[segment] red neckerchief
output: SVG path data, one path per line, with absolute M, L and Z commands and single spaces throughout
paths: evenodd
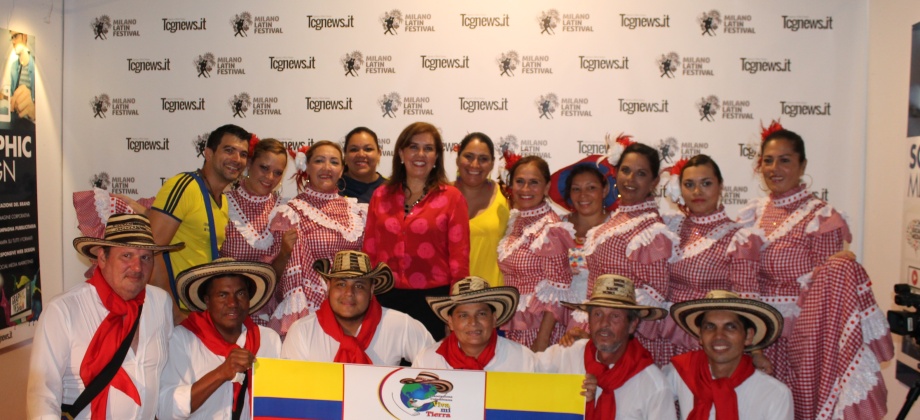
M 708 420 L 712 405 L 715 405 L 715 420 L 737 420 L 739 417 L 738 402 L 735 389 L 755 372 L 751 356 L 743 355 L 739 364 L 730 377 L 726 378 L 713 379 L 708 358 L 702 349 L 676 356 L 671 359 L 672 364 L 694 396 L 693 410 L 688 415 L 687 420 L 701 419 Z
M 345 334 L 335 317 L 328 299 L 324 300 L 316 313 L 318 322 L 324 332 L 339 343 L 339 348 L 334 358 L 334 362 L 373 365 L 372 361 L 365 352 L 371 343 L 382 317 L 382 309 L 376 298 L 372 296 L 357 336 L 355 337 Z
M 133 299 L 126 301 L 116 294 L 97 267 L 93 275 L 87 282 L 94 287 L 103 305 L 109 312 L 97 328 L 88 346 L 80 367 L 80 375 L 84 385 L 88 386 L 91 382 L 113 358 L 118 348 L 131 330 L 135 322 L 140 315 L 139 307 L 145 302 L 145 288 Z M 141 402 L 139 393 L 133 382 L 124 369 L 120 367 L 111 381 L 91 402 L 91 418 L 105 419 L 109 392 L 112 386 L 123 392 L 140 406 Z
M 240 348 L 236 343 L 230 343 L 225 340 L 214 325 L 209 313 L 205 311 L 192 313 L 180 324 L 194 334 L 211 352 L 218 356 L 226 358 L 233 349 Z M 244 316 L 243 324 L 246 328 L 246 340 L 243 348 L 256 356 L 260 347 L 260 335 L 259 328 L 255 325 L 250 316 Z M 242 384 L 233 382 L 233 403 L 231 411 L 237 406 L 237 398 Z M 252 397 L 252 372 L 250 368 L 245 374 L 249 376 L 248 387 L 248 396 Z
M 448 364 L 454 369 L 469 370 L 484 370 L 486 365 L 494 358 L 497 344 L 497 332 L 493 330 L 491 336 L 487 345 L 481 353 L 476 357 L 469 356 L 460 348 L 458 339 L 455 333 L 451 332 L 441 343 L 436 352 L 445 358 Z
M 636 339 L 629 339 L 624 353 L 612 368 L 596 360 L 597 349 L 592 340 L 589 340 L 585 348 L 584 357 L 586 372 L 595 376 L 598 382 L 598 387 L 605 391 L 595 400 L 596 404 L 590 402 L 586 403 L 586 419 L 611 419 L 616 418 L 616 400 L 613 392 L 638 373 L 654 363 L 652 356 Z

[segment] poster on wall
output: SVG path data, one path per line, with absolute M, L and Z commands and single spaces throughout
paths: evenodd
M 35 39 L 32 35 L 0 28 L 0 57 L 5 58 L 0 77 L 0 172 L 0 312 L 0 349 L 32 337 L 32 325 L 39 317 L 41 310 L 41 287 L 39 263 L 35 137 L 35 87 L 36 83 L 35 60 Z

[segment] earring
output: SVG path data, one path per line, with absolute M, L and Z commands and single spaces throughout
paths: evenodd
M 813 178 L 809 175 L 811 174 L 805 174 L 802 176 L 806 176 L 808 177 L 808 181 L 806 184 L 801 178 L 800 181 L 801 182 L 805 183 L 806 187 L 805 189 L 810 191 L 813 183 Z

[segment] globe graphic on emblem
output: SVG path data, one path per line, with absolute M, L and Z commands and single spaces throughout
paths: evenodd
M 418 412 L 428 411 L 434 407 L 433 402 L 427 401 L 434 397 L 437 393 L 436 387 L 434 385 L 422 383 L 410 383 L 403 386 L 400 393 L 400 399 L 404 405 L 408 408 Z M 425 402 L 420 405 L 418 404 L 423 401 Z

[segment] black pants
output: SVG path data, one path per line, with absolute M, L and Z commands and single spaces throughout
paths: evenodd
M 376 296 L 378 300 L 383 307 L 400 311 L 406 313 L 423 324 L 433 337 L 435 341 L 439 341 L 446 337 L 446 324 L 438 318 L 428 305 L 424 297 L 431 296 L 445 296 L 449 295 L 450 286 L 443 286 L 426 289 L 403 289 L 395 288 L 384 294 Z

